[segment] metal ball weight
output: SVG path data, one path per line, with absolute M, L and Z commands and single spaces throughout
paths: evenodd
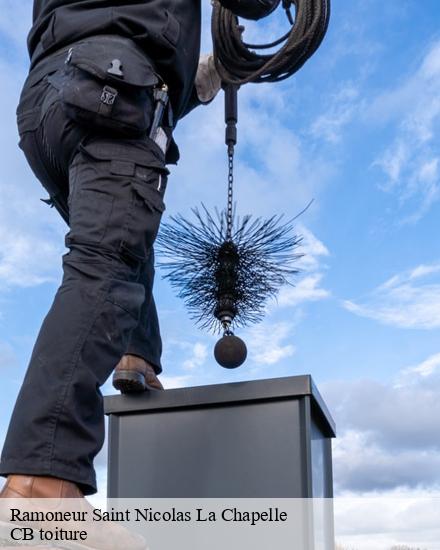
M 228 369 L 233 369 L 242 365 L 245 361 L 247 357 L 247 348 L 245 342 L 237 336 L 230 334 L 226 334 L 217 342 L 214 351 L 215 358 L 219 365 Z

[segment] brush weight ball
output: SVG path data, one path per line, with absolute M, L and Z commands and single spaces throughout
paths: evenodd
M 225 368 L 232 369 L 239 367 L 244 363 L 247 357 L 247 350 L 245 342 L 235 335 L 224 335 L 217 343 L 214 349 L 214 356 L 219 365 Z

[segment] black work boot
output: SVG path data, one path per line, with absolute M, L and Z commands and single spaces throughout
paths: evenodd
M 152 366 L 142 358 L 134 355 L 126 354 L 122 358 L 116 367 L 113 376 L 113 386 L 122 393 L 128 393 L 143 392 L 149 390 L 162 390 L 164 389 L 155 372 Z

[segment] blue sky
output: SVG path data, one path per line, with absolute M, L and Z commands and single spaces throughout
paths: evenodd
M 297 231 L 304 236 L 302 270 L 294 289 L 283 289 L 277 302 L 269 303 L 263 322 L 238 333 L 249 343 L 249 361 L 237 371 L 223 371 L 211 358 L 215 338 L 196 329 L 167 283 L 157 279 L 156 293 L 165 345 L 163 382 L 169 387 L 312 373 L 337 422 L 339 438 L 335 443 L 335 486 L 338 494 L 389 493 L 396 490 L 433 491 L 440 485 L 440 343 L 440 252 L 438 239 L 440 206 L 440 4 L 435 0 L 334 0 L 329 32 L 320 50 L 296 76 L 279 85 L 248 85 L 240 91 L 240 118 L 236 168 L 236 196 L 239 212 L 268 217 L 278 212 L 293 217 L 313 198 L 313 204 L 298 221 Z M 31 1 L 0 0 L 0 52 L 2 123 L 0 129 L 0 148 L 2 156 L 0 207 L 0 445 L 40 325 L 59 283 L 65 225 L 38 199 L 45 196 L 18 149 L 14 111 L 27 68 L 25 40 L 31 17 Z M 176 133 L 183 159 L 173 171 L 168 186 L 166 219 L 177 212 L 188 213 L 193 205 L 223 206 L 227 194 L 222 101 L 220 97 L 208 107 L 199 109 L 181 122 Z M 282 12 L 261 24 L 246 24 L 249 38 L 275 37 L 285 27 Z M 209 51 L 209 3 L 204 9 L 204 50 Z M 104 478 L 104 454 L 98 460 L 100 475 Z M 105 393 L 113 392 L 107 383 Z

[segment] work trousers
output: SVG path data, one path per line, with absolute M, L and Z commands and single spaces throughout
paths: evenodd
M 104 442 L 103 398 L 100 390 L 125 352 L 141 356 L 155 367 L 156 374 L 161 372 L 161 341 L 155 304 L 152 295 L 154 272 L 153 246 L 164 207 L 163 199 L 167 181 L 167 171 L 161 149 L 147 137 L 136 139 L 117 138 L 109 133 L 80 126 L 65 115 L 57 90 L 51 83 L 52 71 L 39 79 L 32 73 L 24 87 L 18 110 L 20 144 L 35 175 L 49 192 L 52 202 L 70 225 L 65 241 L 68 251 L 63 257 L 63 278 L 52 305 L 41 327 L 12 416 L 0 462 L 0 475 L 23 474 L 52 476 L 76 482 L 86 495 L 96 493 L 96 478 L 93 461 Z

